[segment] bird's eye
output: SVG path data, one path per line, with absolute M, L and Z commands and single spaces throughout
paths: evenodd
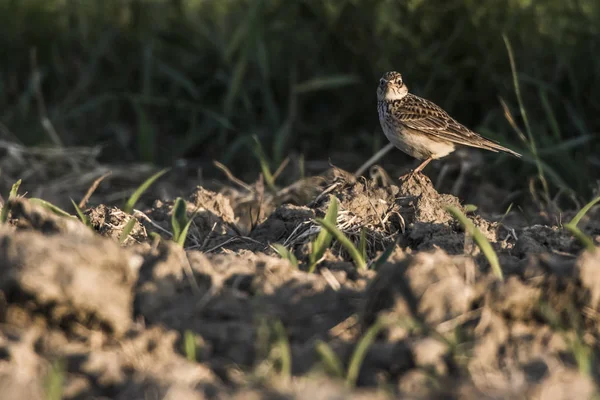
M 384 86 L 385 84 L 385 80 L 384 79 L 380 79 L 380 86 Z

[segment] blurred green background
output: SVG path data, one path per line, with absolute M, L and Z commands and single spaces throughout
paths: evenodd
M 192 159 L 209 168 L 217 159 L 243 179 L 255 179 L 260 168 L 251 137 L 258 136 L 271 169 L 275 169 L 287 156 L 332 162 L 352 170 L 386 144 L 377 119 L 375 90 L 379 78 L 386 70 L 400 70 L 413 93 L 432 99 L 465 125 L 526 155 L 522 161 L 488 153 L 481 175 L 510 190 L 540 190 L 550 197 L 559 191 L 587 199 L 598 186 L 600 172 L 600 1 L 590 0 L 107 0 L 0 0 L 0 133 L 4 140 L 14 140 L 26 145 L 102 146 L 101 160 L 108 162 L 139 161 L 167 165 L 180 158 Z M 512 47 L 522 101 L 519 105 L 506 43 Z M 394 149 L 385 159 L 413 167 L 413 160 Z M 504 101 L 520 133 L 508 122 L 500 100 Z

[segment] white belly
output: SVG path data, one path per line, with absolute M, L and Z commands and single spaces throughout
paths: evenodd
M 402 151 L 411 156 L 418 159 L 424 159 L 431 158 L 436 159 L 444 157 L 454 151 L 455 145 L 451 142 L 440 141 L 431 139 L 425 134 L 413 131 L 404 127 L 400 128 L 393 126 L 388 123 L 384 119 L 380 119 L 383 131 L 389 141 Z

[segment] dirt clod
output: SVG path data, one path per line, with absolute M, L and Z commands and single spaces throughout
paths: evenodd
M 46 235 L 33 231 L 23 231 L 15 232 L 3 227 L 0 231 L 0 288 L 8 303 L 18 302 L 39 312 L 47 313 L 52 322 L 63 323 L 72 320 L 85 324 L 95 321 L 110 328 L 117 335 L 122 335 L 130 326 L 133 301 L 132 289 L 136 281 L 139 268 L 142 262 L 142 257 L 122 249 L 113 241 L 96 236 L 67 234 L 59 235 Z
M 93 230 L 73 218 L 59 216 L 24 199 L 14 200 L 11 222 L 0 228 L 0 391 L 11 398 L 45 399 L 47 377 L 62 374 L 63 398 L 154 398 L 171 399 L 240 398 L 275 399 L 376 398 L 587 398 L 596 391 L 596 362 L 600 298 L 599 251 L 585 250 L 567 231 L 551 224 L 526 226 L 466 211 L 457 197 L 438 193 L 428 178 L 418 175 L 397 185 L 382 172 L 370 180 L 334 168 L 306 193 L 319 192 L 304 204 L 277 203 L 278 199 L 291 198 L 293 187 L 275 192 L 261 184 L 216 192 L 198 186 L 185 198 L 188 216 L 194 219 L 183 248 L 172 240 L 173 200 L 156 200 L 151 207 L 134 213 L 137 223 L 123 246 L 118 240 L 130 216 L 116 207 L 100 205 L 87 210 Z M 333 198 L 340 202 L 336 225 L 355 246 L 363 245 L 370 269 L 359 270 L 345 247 L 334 239 L 312 274 L 307 272 L 310 253 L 321 228 L 314 218 L 323 218 Z M 449 205 L 463 210 L 497 253 L 505 279 L 493 275 L 488 261 L 465 230 L 446 210 Z M 298 268 L 274 252 L 273 244 L 281 244 L 298 258 Z M 585 233 L 593 236 L 597 228 L 592 218 L 581 223 Z M 351 369 L 358 388 L 343 384 Z M 385 262 L 378 259 L 390 245 L 391 252 Z

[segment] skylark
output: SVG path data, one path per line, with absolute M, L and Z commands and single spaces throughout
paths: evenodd
M 424 160 L 417 168 L 407 175 L 412 175 L 421 171 L 430 161 L 444 157 L 455 150 L 456 145 L 461 145 L 485 149 L 496 152 L 503 151 L 520 158 L 521 155 L 492 141 L 485 138 L 467 128 L 448 115 L 443 109 L 432 102 L 409 93 L 400 73 L 393 71 L 386 72 L 380 80 L 377 93 L 379 119 L 384 133 L 390 142 L 407 154 L 417 159 Z

